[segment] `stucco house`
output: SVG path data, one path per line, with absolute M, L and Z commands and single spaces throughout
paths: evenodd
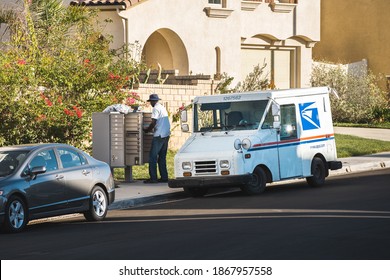
M 390 41 L 390 32 L 387 27 L 390 25 L 390 18 L 387 12 L 390 8 L 390 1 L 386 0 L 345 0 L 341 1 L 337 0 L 327 0 L 321 2 L 321 41 L 313 49 L 313 57 L 317 60 L 325 60 L 330 62 L 348 64 L 364 60 L 367 64 L 368 68 L 376 75 L 383 74 L 390 80 L 390 64 L 388 59 L 390 56 L 390 49 L 386 43 Z M 382 86 L 386 88 L 385 81 Z M 348 11 L 347 15 L 345 11 Z
M 114 36 L 113 48 L 117 48 L 125 44 L 137 44 L 141 46 L 143 58 L 151 68 L 157 68 L 157 62 L 165 69 L 176 70 L 177 75 L 203 74 L 218 78 L 224 72 L 233 77 L 236 83 L 244 79 L 246 75 L 252 71 L 255 65 L 267 63 L 266 72 L 277 88 L 305 87 L 309 86 L 313 47 L 320 39 L 320 0 L 181 0 L 71 0 L 70 5 L 83 5 L 100 10 L 100 19 L 111 19 L 104 30 Z
M 189 104 L 195 96 L 214 93 L 222 73 L 234 78 L 232 86 L 243 80 L 257 65 L 266 63 L 265 73 L 274 86 L 279 89 L 305 87 L 309 87 L 312 64 L 312 51 L 314 46 L 320 39 L 320 8 L 321 0 L 63 0 L 64 5 L 80 5 L 99 10 L 100 21 L 105 23 L 105 32 L 113 36 L 112 49 L 126 45 L 139 48 L 134 59 L 143 59 L 151 69 L 157 69 L 158 64 L 171 75 L 165 84 L 141 83 L 137 91 L 143 100 L 147 100 L 150 93 L 157 93 L 172 116 L 181 106 Z M 178 149 L 189 136 L 174 125 L 170 142 L 170 148 Z M 2 0 L 7 4 L 19 0 Z M 146 111 L 152 109 L 145 107 Z

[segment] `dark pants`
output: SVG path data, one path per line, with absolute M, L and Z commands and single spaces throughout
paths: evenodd
M 149 156 L 149 170 L 150 180 L 157 180 L 157 165 L 158 163 L 159 172 L 162 180 L 168 180 L 168 174 L 166 162 L 166 157 L 168 148 L 169 136 L 164 138 L 158 137 L 153 137 L 152 144 Z

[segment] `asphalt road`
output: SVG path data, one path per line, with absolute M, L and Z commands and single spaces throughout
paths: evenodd
M 110 211 L 107 220 L 99 223 L 87 223 L 81 216 L 30 225 L 24 233 L 12 235 L 8 234 L 0 234 L 0 256 L 1 260 L 20 259 L 88 259 L 92 260 L 105 259 L 240 259 L 298 260 L 390 259 L 390 168 L 378 171 L 328 178 L 326 186 L 319 188 L 310 188 L 304 181 L 295 183 L 273 186 L 260 196 L 247 196 L 239 192 L 234 192 L 210 196 L 201 199 L 189 198 L 167 203 L 124 210 Z

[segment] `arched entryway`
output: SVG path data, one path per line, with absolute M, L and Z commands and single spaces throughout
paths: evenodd
M 147 40 L 142 51 L 142 55 L 148 67 L 154 69 L 158 69 L 158 62 L 164 70 L 170 70 L 174 69 L 179 70 L 180 75 L 189 75 L 189 68 L 188 57 L 186 49 L 183 42 L 179 36 L 173 31 L 169 29 L 164 28 L 156 31 L 151 34 Z

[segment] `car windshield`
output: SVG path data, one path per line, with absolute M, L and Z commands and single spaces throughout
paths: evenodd
M 16 150 L 11 150 L 13 151 L 0 151 L 0 177 L 4 177 L 13 174 L 20 164 L 22 164 L 26 157 L 29 152 L 29 151 L 24 150 L 20 151 Z
M 194 132 L 226 131 L 235 130 L 254 130 L 258 129 L 260 122 L 262 118 L 268 102 L 267 100 L 257 100 L 253 101 L 229 102 L 195 104 L 194 107 L 195 112 L 194 125 Z

